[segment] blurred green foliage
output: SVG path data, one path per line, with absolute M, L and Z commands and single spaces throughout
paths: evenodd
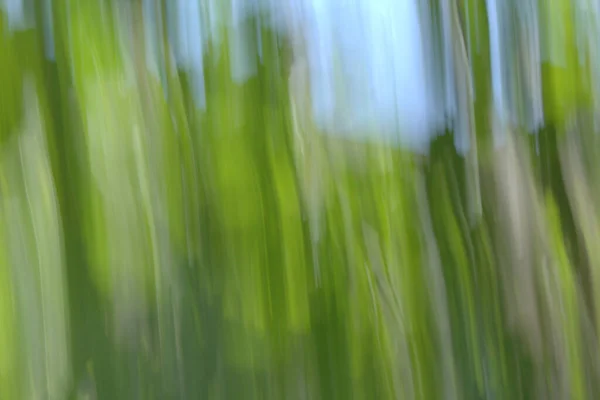
M 566 65 L 543 64 L 543 88 L 546 126 L 528 137 L 519 126 L 494 119 L 485 0 L 450 2 L 453 11 L 452 46 L 459 81 L 463 72 L 473 81 L 473 92 L 459 85 L 468 112 L 471 148 L 466 155 L 456 153 L 453 130 L 440 133 L 425 156 L 376 139 L 360 142 L 320 132 L 311 119 L 307 72 L 301 46 L 290 36 L 275 33 L 260 15 L 246 18 L 244 40 L 224 20 L 204 53 L 205 109 L 195 101 L 191 72 L 175 63 L 166 27 L 166 0 L 151 2 L 160 17 L 152 21 L 144 14 L 141 1 L 35 1 L 36 27 L 10 31 L 6 12 L 0 11 L 0 387 L 0 399 L 423 399 L 594 399 L 599 396 L 598 339 L 600 279 L 597 152 L 589 64 L 577 62 L 570 0 L 540 5 L 550 43 L 563 43 L 568 50 Z M 235 40 L 241 40 L 258 72 L 242 83 L 231 77 Z M 51 10 L 55 59 L 45 58 L 42 10 Z M 149 62 L 146 23 L 159 38 L 157 60 Z M 428 16 L 437 22 L 441 12 L 438 2 L 429 1 Z M 552 38 L 552 23 L 565 27 L 566 41 Z M 506 139 L 504 146 L 494 147 L 491 137 L 499 129 Z M 478 40 L 484 43 L 476 52 L 469 43 Z

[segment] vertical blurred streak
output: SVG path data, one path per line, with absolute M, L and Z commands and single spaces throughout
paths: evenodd
M 232 77 L 235 83 L 242 84 L 257 74 L 258 70 L 258 47 L 255 22 L 256 23 L 254 11 L 251 7 L 249 0 L 228 0 L 230 7 L 230 14 L 226 20 L 228 30 L 227 34 L 228 38 L 229 55 L 231 72 Z M 276 76 L 270 78 L 276 81 Z
M 583 361 L 583 350 L 582 346 L 583 338 L 581 329 L 580 298 L 577 293 L 582 288 L 577 284 L 572 266 L 568 258 L 560 224 L 559 209 L 551 195 L 547 194 L 545 204 L 546 213 L 544 224 L 547 233 L 543 239 L 546 253 L 548 257 L 546 265 L 542 266 L 543 272 L 550 284 L 547 302 L 552 304 L 552 315 L 554 324 L 550 331 L 550 335 L 558 338 L 560 344 L 551 349 L 556 355 L 556 361 L 560 382 L 560 388 L 564 398 L 581 399 L 587 398 L 585 383 L 585 365 Z
M 153 84 L 158 76 L 154 75 L 153 65 L 149 63 L 148 44 L 157 39 L 147 35 L 152 25 L 152 20 L 147 19 L 147 8 L 142 0 L 134 0 L 130 16 L 133 27 L 131 32 L 132 46 L 128 49 L 133 58 L 129 67 L 133 69 L 136 77 L 136 95 L 133 100 L 139 103 L 139 119 L 128 128 L 133 130 L 133 152 L 137 173 L 137 182 L 131 182 L 139 192 L 137 207 L 144 209 L 148 231 L 150 250 L 152 255 L 147 262 L 152 263 L 152 268 L 155 297 L 152 307 L 157 316 L 158 350 L 157 348 L 159 368 L 165 368 L 164 375 L 166 381 L 172 379 L 171 374 L 176 369 L 170 359 L 173 354 L 173 322 L 171 313 L 172 285 L 173 271 L 168 233 L 161 231 L 170 226 L 163 219 L 169 217 L 162 208 L 168 205 L 164 203 L 164 193 L 161 189 L 169 182 L 161 182 L 164 177 L 152 167 L 159 165 L 166 169 L 170 166 L 165 164 L 158 146 L 164 145 L 159 139 L 165 127 L 160 118 L 164 111 L 159 107 L 164 104 L 156 102 L 157 97 L 163 95 L 162 91 L 155 92 Z M 144 334 L 141 330 L 141 334 L 136 332 L 137 340 L 144 340 Z M 122 304 L 116 303 L 117 308 L 123 308 Z M 122 320 L 117 320 L 118 324 L 127 323 Z M 139 384 L 144 385 L 142 377 Z M 177 371 L 182 375 L 184 371 Z M 141 313 L 147 312 L 142 309 Z
M 176 385 L 180 397 L 193 396 L 194 387 L 187 378 L 192 372 L 188 366 L 193 364 L 195 356 L 188 353 L 186 346 L 192 341 L 204 347 L 204 341 L 200 338 L 205 335 L 204 327 L 196 328 L 191 335 L 187 329 L 186 314 L 190 310 L 197 313 L 199 305 L 194 302 L 187 304 L 184 300 L 197 295 L 199 289 L 195 280 L 185 283 L 185 273 L 201 274 L 207 270 L 198 262 L 207 251 L 202 247 L 201 222 L 201 189 L 204 185 L 198 170 L 198 138 L 192 137 L 197 117 L 195 110 L 204 103 L 194 95 L 194 104 L 186 104 L 184 96 L 186 91 L 182 84 L 173 53 L 175 43 L 169 39 L 169 31 L 172 27 L 172 21 L 168 20 L 170 0 L 157 0 L 160 17 L 157 36 L 161 44 L 161 57 L 166 80 L 163 84 L 163 88 L 166 92 L 165 111 L 164 155 L 170 173 L 165 179 L 168 185 L 167 203 L 169 211 L 170 239 L 172 247 L 171 252 L 172 260 L 165 260 L 165 265 L 178 264 L 182 259 L 184 267 L 171 268 L 170 309 L 165 310 L 165 322 L 171 321 L 173 326 L 172 335 L 164 344 L 165 358 L 169 357 L 169 352 L 174 353 L 173 361 L 170 360 L 162 366 Z M 195 43 L 198 51 L 202 51 L 207 37 L 203 36 L 204 42 Z M 211 279 L 207 279 L 202 284 L 211 289 Z M 202 82 L 204 85 L 204 72 L 200 70 Z M 192 71 L 193 79 L 199 75 Z M 180 187 L 175 182 L 180 182 Z M 204 90 L 200 94 L 204 96 Z
M 163 181 L 160 174 L 165 168 L 157 154 L 158 140 L 156 132 L 160 125 L 161 109 L 153 104 L 155 92 L 148 82 L 145 65 L 143 27 L 138 20 L 129 22 L 133 36 L 126 37 L 123 24 L 129 18 L 141 16 L 124 13 L 124 7 L 106 8 L 106 3 L 90 2 L 69 2 L 70 19 L 71 68 L 79 115 L 83 123 L 82 136 L 84 157 L 80 160 L 84 178 L 77 196 L 83 210 L 81 221 L 84 231 L 83 244 L 87 254 L 87 267 L 92 281 L 101 298 L 100 305 L 91 308 L 100 313 L 112 310 L 106 323 L 114 330 L 111 334 L 98 335 L 101 345 L 108 339 L 115 339 L 105 351 L 113 350 L 110 356 L 93 352 L 94 362 L 100 364 L 100 393 L 110 393 L 110 388 L 117 386 L 120 393 L 131 393 L 149 383 L 144 377 L 149 373 L 150 365 L 141 364 L 149 357 L 148 351 L 144 352 L 144 345 L 147 340 L 149 315 L 158 310 L 154 306 L 166 298 L 163 288 L 168 284 L 162 281 L 163 252 L 168 250 L 162 235 L 163 198 L 157 194 L 155 183 Z M 94 19 L 105 12 L 105 25 L 94 23 Z M 130 45 L 135 45 L 138 51 L 132 53 Z M 162 380 L 155 383 L 159 388 Z
M 499 123 L 504 124 L 507 117 L 506 112 L 506 103 L 504 89 L 505 84 L 504 79 L 504 75 L 502 66 L 504 61 L 503 52 L 504 47 L 501 18 L 505 2 L 501 0 L 499 5 L 497 0 L 486 0 L 488 17 L 490 45 L 490 59 L 494 110 Z M 493 129 L 494 141 L 497 144 L 503 144 L 505 139 L 501 129 Z
M 589 61 L 591 65 L 591 79 L 594 90 L 593 89 L 594 97 L 593 109 L 594 115 L 594 124 L 593 128 L 596 133 L 600 131 L 600 46 L 600 2 L 596 1 L 590 1 L 585 15 L 589 18 L 588 23 L 588 43 Z
M 498 228 L 509 229 L 498 237 L 504 237 L 505 243 L 499 243 L 499 248 L 510 253 L 504 261 L 512 264 L 510 271 L 502 270 L 506 293 L 509 329 L 515 329 L 526 345 L 534 363 L 538 395 L 562 398 L 585 398 L 585 378 L 583 372 L 583 357 L 580 342 L 582 338 L 581 328 L 580 301 L 575 292 L 578 287 L 572 275 L 573 271 L 568 259 L 559 228 L 558 212 L 551 198 L 544 206 L 536 183 L 533 179 L 529 159 L 513 133 L 508 133 L 506 146 L 496 150 L 497 156 L 511 157 L 501 162 L 498 158 L 497 177 L 500 193 L 504 193 L 498 205 L 501 218 L 507 219 Z M 500 173 L 500 168 L 506 169 L 504 173 Z
M 63 257 L 62 229 L 44 133 L 44 123 L 41 119 L 41 113 L 34 82 L 30 81 L 23 89 L 27 112 L 23 121 L 22 129 L 10 146 L 2 150 L 1 168 L 7 175 L 6 200 L 3 211 L 8 222 L 6 228 L 8 237 L 7 244 L 18 318 L 16 325 L 21 337 L 19 349 L 22 361 L 12 367 L 19 369 L 22 379 L 22 395 L 26 398 L 62 399 L 66 396 L 71 377 L 68 317 Z
M 446 117 L 449 121 L 453 121 L 457 113 L 457 109 L 455 97 L 456 93 L 454 67 L 455 69 L 453 47 L 454 47 L 452 30 L 452 10 L 450 0 L 439 0 L 440 5 L 443 46 L 442 52 L 443 56 L 444 67 L 445 103 L 445 109 Z
M 442 268 L 442 262 L 437 245 L 430 213 L 423 172 L 418 169 L 416 179 L 416 190 L 418 201 L 418 211 L 425 243 L 425 249 L 426 255 L 424 259 L 430 294 L 433 298 L 433 310 L 439 343 L 441 348 L 444 379 L 444 398 L 451 400 L 459 398 L 460 394 L 460 389 L 457 384 L 454 356 L 452 346 L 452 334 L 447 303 L 447 293 Z
M 448 128 L 453 118 L 448 111 L 446 107 L 447 87 L 445 83 L 446 71 L 445 54 L 443 50 L 443 43 L 445 39 L 441 32 L 442 26 L 440 19 L 439 0 L 428 0 L 425 2 L 419 2 L 419 14 L 422 33 L 423 31 L 423 52 L 425 68 L 427 72 L 426 81 L 431 98 L 431 109 L 433 110 L 431 130 L 426 142 L 428 143 Z
M 43 33 L 41 34 L 44 48 L 44 53 L 47 60 L 56 61 L 55 57 L 54 40 L 54 21 L 52 6 L 52 0 L 41 0 L 34 3 L 37 25 L 38 25 L 37 29 Z M 41 14 L 41 17 L 38 15 Z
M 19 336 L 17 328 L 17 318 L 15 292 L 14 288 L 8 242 L 9 238 L 8 226 L 9 220 L 4 214 L 4 209 L 8 202 L 6 198 L 9 189 L 6 178 L 6 173 L 0 168 L 0 200 L 2 200 L 0 212 L 0 324 L 3 328 L 0 334 L 0 397 L 5 398 L 17 398 L 22 396 L 20 386 L 22 379 L 19 373 Z
M 533 241 L 535 237 L 532 223 L 531 186 L 533 182 L 526 164 L 522 159 L 523 155 L 512 132 L 505 132 L 505 144 L 494 152 L 494 178 L 498 197 L 497 209 L 499 221 L 498 245 L 502 259 L 500 264 L 506 304 L 508 328 L 520 335 L 528 346 L 535 360 L 539 363 L 543 357 L 542 334 L 539 318 L 539 308 L 534 279 L 534 249 Z M 499 121 L 493 129 L 504 129 Z
M 379 239 L 376 230 L 363 222 L 363 235 L 376 286 L 383 321 L 382 325 L 383 331 L 389 335 L 390 345 L 390 362 L 389 367 L 392 378 L 393 393 L 406 399 L 415 399 L 413 360 L 409 339 L 406 319 L 402 301 L 398 299 L 397 281 L 387 278 L 386 263 L 390 263 L 392 267 L 399 267 L 390 258 L 383 254 L 380 245 L 385 247 L 385 243 L 377 243 Z M 385 340 L 385 334 L 381 335 Z
M 168 40 L 173 50 L 176 66 L 191 77 L 191 87 L 195 107 L 204 111 L 206 107 L 206 101 L 204 67 L 204 55 L 209 44 L 208 40 L 220 37 L 219 31 L 222 27 L 218 14 L 214 15 L 217 10 L 207 7 L 207 1 L 199 0 L 175 0 L 166 3 L 166 27 Z M 210 21 L 212 25 L 207 28 L 203 25 Z M 225 3 L 220 1 L 220 5 Z
M 582 235 L 590 262 L 592 275 L 594 302 L 593 308 L 595 313 L 596 333 L 600 331 L 600 302 L 598 293 L 600 293 L 600 255 L 597 244 L 600 239 L 600 230 L 598 214 L 594 206 L 596 204 L 589 187 L 585 182 L 586 174 L 582 164 L 582 154 L 577 144 L 577 138 L 576 133 L 572 132 L 566 136 L 565 141 L 559 150 L 561 168 L 565 177 L 565 182 L 568 189 L 569 201 L 574 212 L 576 223 Z
M 206 106 L 205 79 L 204 70 L 204 60 L 203 56 L 205 49 L 205 42 L 201 17 L 200 0 L 189 0 L 187 12 L 188 18 L 190 19 L 187 33 L 192 43 L 189 48 L 190 54 L 190 65 L 191 69 L 193 93 L 196 105 L 199 109 L 204 110 Z
M 482 339 L 479 306 L 475 301 L 476 290 L 478 285 L 478 271 L 474 268 L 475 256 L 473 246 L 473 239 L 469 233 L 470 229 L 463 208 L 461 196 L 461 188 L 456 175 L 458 163 L 449 137 L 445 137 L 445 142 L 441 141 L 441 150 L 434 159 L 431 172 L 433 184 L 430 200 L 434 207 L 437 225 L 438 241 L 445 252 L 444 265 L 444 271 L 448 280 L 449 294 L 448 301 L 454 317 L 452 321 L 455 330 L 458 348 L 465 355 L 456 361 L 461 363 L 463 388 L 466 397 L 471 393 L 481 393 L 484 388 L 482 364 L 487 360 L 480 356 Z
M 164 38 L 165 45 L 169 44 L 171 49 L 173 62 L 179 65 L 179 42 L 180 30 L 184 21 L 179 21 L 180 10 L 182 2 L 179 0 L 175 1 L 161 1 L 162 16 L 163 20 Z
M 25 143 L 20 148 L 22 167 L 27 171 L 26 165 L 36 165 L 44 171 L 46 181 L 39 182 L 32 176 L 25 179 L 25 191 L 31 212 L 38 249 L 38 273 L 40 277 L 40 286 L 44 337 L 43 340 L 46 353 L 45 361 L 47 393 L 50 399 L 58 399 L 63 398 L 70 380 L 69 358 L 70 354 L 68 340 L 68 317 L 66 297 L 63 255 L 63 248 L 62 225 L 51 172 L 50 162 L 47 154 L 26 155 L 30 147 L 39 146 L 48 153 L 42 136 L 35 138 L 39 143 Z M 38 108 L 37 99 L 33 93 L 33 87 L 29 87 L 29 107 L 38 112 L 38 119 L 42 115 Z M 31 200 L 40 198 L 44 200 L 45 209 L 31 209 Z M 38 121 L 39 126 L 28 128 L 38 130 L 38 136 L 42 131 L 42 121 Z M 28 183 L 28 179 L 35 180 Z
M 526 81 L 523 88 L 529 92 L 525 95 L 527 111 L 526 128 L 531 132 L 535 132 L 543 127 L 544 121 L 543 98 L 542 90 L 541 51 L 540 34 L 539 9 L 536 0 L 526 0 L 522 2 L 520 25 L 524 39 L 525 44 L 524 53 L 526 63 L 525 66 L 525 75 Z
M 57 198 L 58 177 L 53 175 L 50 159 L 58 157 L 54 135 L 49 133 L 52 129 L 50 114 L 46 108 L 47 101 L 43 59 L 42 38 L 42 27 L 31 29 L 34 20 L 43 21 L 42 8 L 36 14 L 33 2 L 29 2 L 25 18 L 27 23 L 13 25 L 14 33 L 3 29 L 1 42 L 5 80 L 11 84 L 2 84 L 4 93 L 0 114 L 9 119 L 0 118 L 0 134 L 2 146 L 7 132 L 12 139 L 1 148 L 0 170 L 9 176 L 5 199 L 13 204 L 21 202 L 22 207 L 9 217 L 21 221 L 18 225 L 7 223 L 6 242 L 12 249 L 8 265 L 19 266 L 13 272 L 13 294 L 16 298 L 14 327 L 23 339 L 17 348 L 21 351 L 22 361 L 13 365 L 16 374 L 21 376 L 12 384 L 22 393 L 16 398 L 23 396 L 41 396 L 45 398 L 64 398 L 70 379 L 70 352 L 68 318 L 63 251 L 62 221 Z M 19 260 L 20 255 L 31 258 Z M 5 22 L 3 12 L 0 17 Z M 21 115 L 20 110 L 27 111 Z
M 162 42 L 159 37 L 161 20 L 160 9 L 157 0 L 142 0 L 142 18 L 144 22 L 143 27 L 144 32 L 143 32 L 145 51 L 145 64 L 148 71 L 155 77 L 160 77 L 163 84 L 166 84 L 163 67 L 163 60 L 160 55 Z
M 158 323 L 160 369 L 169 392 L 184 397 L 188 394 L 184 376 L 184 355 L 182 347 L 182 313 L 184 309 L 181 301 L 186 287 L 182 268 L 197 268 L 198 225 L 198 183 L 194 181 L 197 175 L 195 159 L 196 141 L 191 138 L 190 126 L 184 113 L 179 80 L 168 61 L 167 77 L 169 85 L 167 98 L 156 76 L 149 72 L 142 56 L 138 57 L 135 67 L 138 78 L 138 89 L 143 112 L 143 133 L 139 138 L 145 143 L 143 151 L 138 154 L 138 171 L 148 170 L 144 178 L 147 182 L 143 201 L 150 211 L 148 218 L 155 227 L 153 245 L 156 249 L 157 262 L 155 272 L 156 302 L 155 307 Z M 194 60 L 194 54 L 201 54 L 202 48 L 195 40 L 196 49 L 190 51 L 192 63 L 188 65 L 190 74 L 201 74 L 200 78 L 204 80 L 202 70 L 197 70 L 199 59 Z M 148 39 L 142 30 L 138 28 L 135 41 L 139 43 Z M 195 112 L 200 105 L 196 100 L 195 107 L 190 107 L 189 121 L 194 122 Z M 193 17 L 198 21 L 201 15 L 197 14 Z M 171 52 L 167 44 L 165 51 Z M 138 20 L 145 24 L 152 22 Z
M 467 53 L 466 43 L 459 19 L 457 4 L 453 1 L 452 8 L 453 59 L 455 63 L 455 80 L 457 84 L 456 102 L 458 107 L 457 118 L 455 125 L 455 145 L 457 152 L 465 154 L 466 162 L 465 171 L 466 175 L 468 214 L 469 223 L 473 225 L 482 217 L 482 209 L 479 176 L 478 149 L 475 120 L 475 106 L 472 63 L 473 53 Z
M 233 15 L 228 2 L 220 2 L 219 14 L 208 14 L 219 18 L 212 32 L 219 33 L 218 40 L 211 36 L 210 61 L 206 66 L 207 88 L 207 101 L 211 106 L 202 118 L 205 135 L 200 142 L 207 195 L 212 248 L 206 269 L 214 279 L 200 283 L 212 300 L 214 296 L 219 325 L 209 329 L 219 333 L 218 343 L 222 343 L 215 358 L 223 361 L 223 377 L 236 376 L 240 385 L 222 387 L 227 394 L 259 398 L 265 388 L 264 383 L 272 371 L 277 376 L 283 376 L 284 370 L 273 369 L 275 360 L 285 359 L 283 354 L 273 351 L 286 344 L 285 323 L 288 315 L 281 312 L 286 309 L 284 272 L 285 268 L 278 247 L 285 238 L 280 231 L 274 231 L 277 222 L 279 205 L 273 197 L 274 188 L 271 175 L 267 139 L 280 142 L 283 131 L 273 138 L 266 120 L 269 112 L 276 113 L 277 109 L 272 110 L 263 84 L 270 84 L 259 76 L 235 76 L 231 56 L 250 57 L 252 53 L 236 54 L 231 44 L 236 40 L 255 46 L 257 17 L 247 16 L 240 25 L 251 37 L 245 39 L 239 31 L 235 37 Z M 271 54 L 268 63 L 276 61 Z M 253 61 L 259 58 L 255 52 Z
M 493 106 L 493 110 L 501 124 L 521 127 L 530 131 L 534 131 L 540 128 L 544 122 L 542 93 L 540 47 L 538 31 L 538 4 L 534 1 L 526 0 L 521 3 L 514 4 L 509 1 L 486 0 L 490 42 L 490 54 Z M 494 142 L 497 146 L 502 145 L 506 139 L 502 130 L 495 130 Z
M 168 17 L 166 3 L 162 0 L 145 0 L 149 2 L 148 9 L 148 13 L 153 15 L 150 25 L 155 29 L 150 35 L 155 41 L 152 45 L 156 50 L 156 62 L 158 66 L 160 79 L 166 99 L 169 100 L 170 98 L 169 94 L 170 72 L 169 64 L 171 63 L 171 50 L 168 39 Z
M 309 69 L 301 22 L 292 32 L 292 45 L 293 59 L 288 79 L 288 86 L 291 126 L 294 148 L 294 160 L 300 184 L 300 190 L 307 216 L 310 235 L 313 272 L 316 286 L 320 287 L 321 274 L 318 256 L 323 227 L 322 215 L 323 215 L 325 174 L 323 162 L 323 156 L 316 128 L 310 115 L 311 109 Z M 291 19 L 290 26 L 294 23 Z
M 474 54 L 472 43 L 472 19 L 471 14 L 475 11 L 470 5 L 468 0 L 463 0 L 462 4 L 462 8 L 464 15 L 463 19 L 466 29 L 463 36 L 465 36 L 466 44 L 465 42 L 466 53 L 468 57 L 469 65 L 468 71 L 471 71 L 469 84 L 470 88 L 474 86 L 473 73 L 474 64 L 473 63 L 473 52 Z M 473 90 L 473 101 L 475 101 L 475 94 Z M 457 3 L 457 7 L 459 10 L 461 9 Z
M 2 65 L 3 73 L 0 77 L 0 83 L 2 87 L 0 91 L 0 103 L 2 107 L 0 110 L 0 144 L 7 142 L 15 133 L 21 121 L 23 110 L 23 91 L 22 87 L 23 73 L 22 67 L 19 60 L 17 50 L 19 44 L 14 33 L 10 31 L 8 27 L 9 23 L 7 20 L 8 16 L 4 13 L 0 13 L 0 62 Z

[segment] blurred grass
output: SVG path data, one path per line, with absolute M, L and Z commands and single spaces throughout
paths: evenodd
M 309 116 L 308 78 L 302 53 L 290 38 L 273 31 L 261 16 L 247 17 L 243 39 L 221 20 L 220 41 L 210 41 L 204 59 L 206 109 L 195 103 L 191 73 L 173 60 L 166 28 L 142 17 L 141 2 L 53 0 L 55 60 L 45 58 L 41 28 L 9 32 L 5 12 L 0 11 L 0 399 L 163 399 L 167 398 L 478 399 L 595 399 L 598 395 L 598 294 L 596 142 L 591 122 L 588 66 L 579 64 L 570 44 L 566 67 L 544 66 L 543 92 L 547 124 L 529 142 L 520 128 L 504 123 L 493 124 L 485 0 L 456 3 L 453 50 L 461 79 L 473 78 L 474 93 L 459 84 L 474 148 L 465 158 L 454 147 L 456 132 L 444 132 L 432 141 L 426 156 L 374 139 L 360 142 L 321 133 Z M 154 26 L 166 49 L 157 55 L 164 70 L 155 75 L 148 64 L 144 23 Z M 246 61 L 257 73 L 240 83 L 231 74 L 234 38 L 249 50 Z M 572 28 L 570 0 L 543 8 Z M 491 139 L 494 128 L 507 137 L 505 147 L 494 147 Z M 440 18 L 439 4 L 431 2 L 432 18 Z M 480 198 L 481 212 L 473 213 L 473 198 Z M 152 3 L 164 12 L 167 2 Z M 485 45 L 474 52 L 477 39 Z

